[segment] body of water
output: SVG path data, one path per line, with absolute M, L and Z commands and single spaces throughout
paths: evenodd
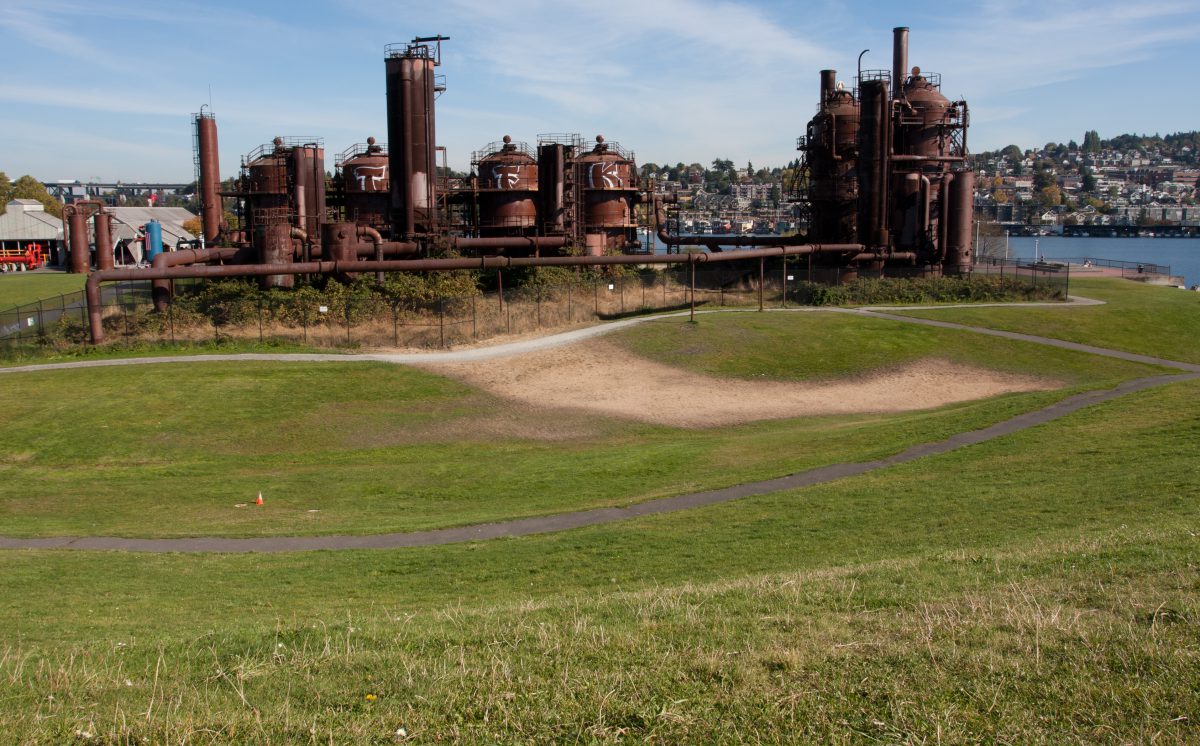
M 1170 266 L 1172 275 L 1182 275 L 1188 287 L 1200 283 L 1200 239 L 1182 238 L 1122 238 L 1054 237 L 1013 237 L 1009 239 L 1010 257 L 1033 261 L 1038 253 L 1048 258 L 1096 258 L 1151 263 Z
M 1150 263 L 1170 266 L 1172 274 L 1183 276 L 1187 287 L 1200 283 L 1200 238 L 1130 238 L 1108 237 L 1103 238 L 1050 236 L 1046 237 L 1009 237 L 1010 258 L 1034 261 L 1039 254 L 1048 258 L 1086 258 L 1119 260 Z M 654 253 L 665 253 L 666 248 L 653 236 Z M 646 234 L 642 232 L 640 239 L 646 241 Z

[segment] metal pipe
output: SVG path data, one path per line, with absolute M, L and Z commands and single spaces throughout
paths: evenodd
M 898 98 L 902 95 L 904 81 L 908 71 L 908 47 L 909 27 L 896 27 L 892 30 L 894 35 L 893 52 L 893 67 L 892 94 L 893 98 Z
M 939 200 L 938 248 L 935 261 L 939 265 L 945 262 L 948 247 L 951 205 L 952 198 L 951 190 L 955 177 L 955 173 L 948 173 L 943 176 Z
M 904 154 L 892 154 L 889 159 L 894 162 L 913 163 L 929 162 L 930 163 L 965 163 L 968 159 L 964 156 L 938 156 L 926 155 Z
M 63 212 L 64 222 L 64 241 L 68 249 L 68 271 L 72 273 L 87 273 L 90 268 L 89 244 L 87 234 L 87 221 L 95 214 L 103 211 L 103 203 L 96 200 L 80 200 L 64 206 Z M 96 206 L 96 213 L 88 213 L 82 208 L 86 206 Z
M 830 69 L 820 70 L 820 100 L 819 104 L 822 110 L 826 107 L 828 101 L 836 89 L 836 70 Z
M 373 227 L 360 225 L 357 231 L 357 235 L 360 239 L 364 237 L 370 238 L 373 244 L 374 252 L 374 260 L 383 262 L 384 256 L 382 245 L 383 241 L 382 235 Z M 384 280 L 384 273 L 378 270 L 375 274 L 376 284 L 383 284 Z
M 224 227 L 222 204 L 220 195 L 219 158 L 217 127 L 215 120 L 211 113 L 205 114 L 206 104 L 196 116 L 195 123 L 197 134 L 198 154 L 200 171 L 199 178 L 200 201 L 203 226 L 201 233 L 204 240 L 210 243 L 217 241 Z
M 93 217 L 93 223 L 96 253 L 96 266 L 98 270 L 113 269 L 115 262 L 111 222 L 112 215 L 100 209 Z
M 162 269 L 179 266 L 183 266 L 214 261 L 221 261 L 234 258 L 240 250 L 233 248 L 224 248 L 220 249 L 196 249 L 161 252 L 152 258 L 152 269 Z M 152 300 L 156 311 L 161 312 L 166 310 L 173 295 L 173 283 L 166 279 L 152 280 Z

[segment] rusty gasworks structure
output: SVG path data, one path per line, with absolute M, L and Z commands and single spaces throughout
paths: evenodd
M 204 110 L 194 116 L 195 159 L 203 228 L 194 246 L 156 254 L 149 269 L 114 269 L 108 217 L 99 203 L 75 203 L 66 210 L 71 271 L 89 271 L 88 219 L 96 235 L 96 270 L 86 283 L 92 340 L 103 341 L 99 283 L 122 280 L 151 280 L 156 309 L 168 307 L 174 278 L 255 277 L 266 287 L 292 287 L 298 274 L 351 278 L 365 272 L 427 271 L 534 266 L 701 263 L 761 259 L 768 256 L 804 256 L 825 278 L 848 279 L 860 273 L 934 274 L 969 272 L 971 264 L 973 174 L 966 165 L 967 102 L 947 100 L 940 92 L 940 76 L 907 68 L 908 28 L 895 28 L 893 70 L 860 71 L 852 91 L 837 82 L 835 70 L 821 70 L 819 108 L 798 143 L 803 165 L 793 195 L 807 230 L 793 237 L 681 235 L 669 231 L 675 195 L 660 195 L 640 184 L 634 154 L 599 135 L 592 144 L 575 134 L 539 134 L 535 147 L 507 136 L 471 154 L 472 173 L 467 179 L 451 179 L 436 138 L 435 102 L 445 86 L 438 73 L 444 36 L 424 37 L 384 48 L 388 143 L 371 138 L 336 155 L 332 180 L 326 177 L 324 143 L 318 137 L 279 137 L 243 156 L 235 190 L 221 192 L 215 117 Z M 656 223 L 660 251 L 639 241 L 639 209 Z M 241 228 L 232 231 L 224 219 L 223 199 L 234 200 Z

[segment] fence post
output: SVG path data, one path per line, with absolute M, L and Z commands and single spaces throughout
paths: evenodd
M 391 304 L 391 308 L 393 313 L 393 341 L 394 347 L 398 347 L 398 303 L 394 300 Z
M 347 301 L 344 308 L 345 321 L 346 325 L 346 336 L 347 346 L 351 346 L 351 313 L 350 302 Z
M 259 333 L 260 346 L 264 343 L 263 320 L 263 308 L 262 299 L 260 296 L 257 300 L 257 310 Z
M 125 335 L 127 339 L 131 336 L 129 327 L 128 314 L 128 309 L 123 303 L 121 306 L 124 321 L 125 331 Z
M 760 257 L 760 271 L 758 292 L 759 300 L 759 312 L 764 311 L 764 292 L 765 270 L 765 257 Z
M 440 342 L 440 346 L 444 348 L 445 347 L 444 300 L 445 299 L 439 298 L 439 322 Z
M 498 269 L 497 268 L 498 291 L 499 308 L 502 313 L 504 310 L 504 294 L 502 278 L 502 270 Z
M 598 305 L 598 298 L 599 278 L 594 278 L 593 282 L 594 290 L 594 315 L 598 317 L 599 316 Z
M 695 307 L 695 256 L 694 254 L 689 257 L 690 279 L 690 287 L 691 291 L 690 296 L 690 315 L 689 320 L 694 323 Z
M 619 278 L 619 287 L 621 299 L 621 313 L 624 314 L 626 310 L 625 297 L 625 277 L 623 273 Z
M 172 346 L 176 343 L 174 324 L 174 320 L 173 303 L 167 306 L 168 321 Z
M 477 322 L 476 299 L 476 295 L 471 295 L 472 319 L 472 339 L 477 341 Z
M 568 281 L 567 283 L 568 305 L 568 326 L 573 322 L 572 305 L 572 282 Z
M 303 341 L 306 346 L 308 339 L 307 331 L 308 327 L 307 320 L 307 314 L 303 310 L 302 306 L 302 317 L 303 337 Z
M 536 319 L 537 327 L 541 329 L 542 323 L 541 311 L 542 291 L 542 287 L 539 285 L 536 290 Z
M 45 330 L 42 303 L 39 299 L 37 312 L 38 316 L 38 322 L 39 336 L 43 338 L 45 337 Z
M 724 272 L 723 265 L 718 265 L 717 269 L 718 279 L 719 301 L 719 306 L 724 308 Z
M 781 302 L 781 307 L 786 309 L 787 277 L 787 262 L 786 257 L 781 257 L 781 279 L 782 283 Z

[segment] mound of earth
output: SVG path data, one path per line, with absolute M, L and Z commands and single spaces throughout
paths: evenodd
M 1053 389 L 1058 384 L 1044 379 L 993 371 L 930 358 L 855 378 L 806 382 L 761 381 L 721 378 L 686 371 L 641 358 L 610 342 L 590 342 L 527 354 L 465 363 L 421 364 L 422 368 L 451 377 L 501 397 L 535 407 L 571 409 L 671 426 L 694 428 L 729 425 L 759 420 L 858 413 L 883 413 L 925 409 L 1012 392 Z

